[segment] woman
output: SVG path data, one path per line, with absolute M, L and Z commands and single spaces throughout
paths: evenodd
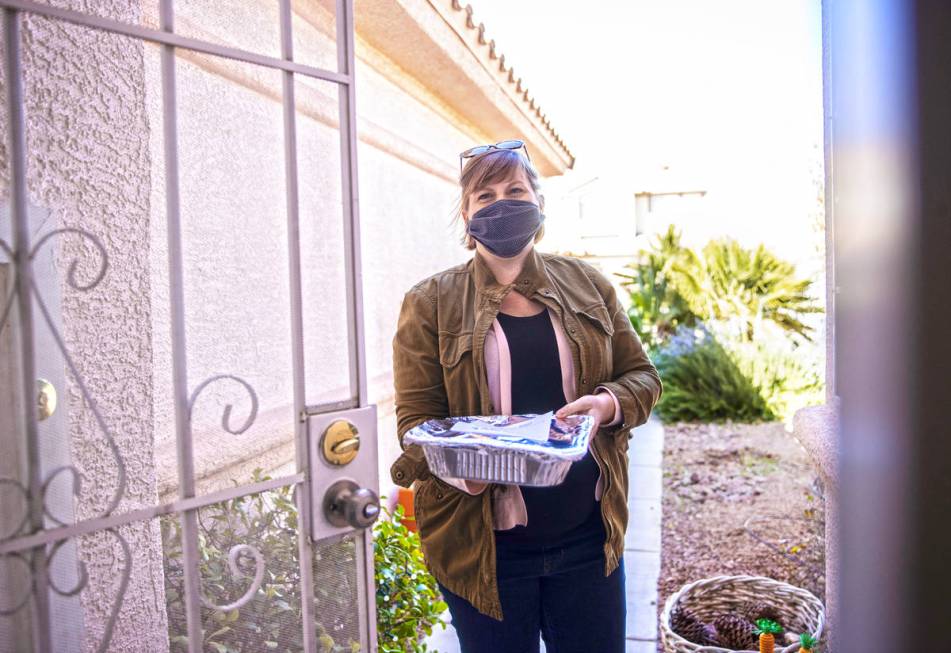
M 464 245 L 476 251 L 471 260 L 425 278 L 405 293 L 393 345 L 397 430 L 404 451 L 390 469 L 395 482 L 406 487 L 416 481 L 414 508 L 425 559 L 447 602 L 463 653 L 538 651 L 539 632 L 549 652 L 608 653 L 625 651 L 625 613 L 623 543 L 627 519 L 627 447 L 632 427 L 645 423 L 663 387 L 610 283 L 599 271 L 580 259 L 536 251 L 533 244 L 543 236 L 544 206 L 537 175 L 522 141 L 505 141 L 464 151 L 460 214 L 465 224 Z M 543 488 L 440 478 L 430 473 L 418 445 L 403 446 L 403 434 L 413 426 L 433 417 L 484 414 L 542 413 L 553 409 L 559 417 L 585 412 L 597 422 L 587 455 L 572 465 L 563 484 Z

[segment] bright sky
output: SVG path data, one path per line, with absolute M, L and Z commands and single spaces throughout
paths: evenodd
M 821 30 L 819 0 L 590 0 L 583 2 L 540 0 L 472 0 L 474 22 L 485 22 L 487 38 L 493 40 L 577 158 L 576 169 L 562 182 L 550 181 L 549 188 L 579 184 L 595 176 L 623 192 L 704 187 L 717 229 L 750 242 L 763 241 L 788 258 L 808 247 L 810 217 L 817 212 L 816 181 L 822 174 Z

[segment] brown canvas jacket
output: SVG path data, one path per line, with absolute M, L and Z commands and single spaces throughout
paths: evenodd
M 493 413 L 484 362 L 484 340 L 506 294 L 512 289 L 547 306 L 559 316 L 570 341 L 578 396 L 590 394 L 598 384 L 608 387 L 619 399 L 623 415 L 621 423 L 599 429 L 592 443 L 592 452 L 605 474 L 601 508 L 607 534 L 605 576 L 620 564 L 628 515 L 628 444 L 632 428 L 645 423 L 664 390 L 656 369 L 647 356 L 610 281 L 586 261 L 531 249 L 515 282 L 500 285 L 478 251 L 469 261 L 436 273 L 413 286 L 404 296 L 393 342 L 393 361 L 397 433 L 403 452 L 391 466 L 392 481 L 406 488 L 415 483 L 414 508 L 424 556 L 432 575 L 451 591 L 465 598 L 481 612 L 499 620 L 503 618 L 496 579 L 494 532 L 492 528 L 492 494 L 503 487 L 495 483 L 481 494 L 467 494 L 430 473 L 420 446 L 403 446 L 403 435 L 412 427 L 431 418 Z

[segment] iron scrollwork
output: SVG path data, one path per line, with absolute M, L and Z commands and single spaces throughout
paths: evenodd
M 60 334 L 56 328 L 35 282 L 30 279 L 30 290 L 40 308 L 47 326 L 59 349 L 74 379 L 105 437 L 117 465 L 118 475 L 116 487 L 104 509 L 94 519 L 108 517 L 115 511 L 125 493 L 126 473 L 124 461 L 115 440 L 75 365 Z M 68 597 L 76 596 L 88 585 L 89 577 L 85 561 L 79 563 L 79 577 L 73 587 L 63 589 L 53 577 L 50 564 L 66 543 L 75 538 L 67 538 L 31 548 L 27 551 L 14 551 L 1 556 L 4 561 L 18 560 L 30 572 L 30 580 L 23 595 L 11 606 L 0 608 L 0 615 L 11 616 L 24 608 L 37 590 L 37 578 L 33 576 L 33 560 L 36 555 L 45 556 L 45 585 L 58 595 Z M 74 258 L 68 266 L 66 281 L 75 290 L 86 292 L 96 287 L 104 278 L 109 265 L 108 252 L 98 237 L 83 229 L 75 227 L 67 227 L 49 231 L 35 243 L 28 255 L 30 264 L 42 246 L 55 235 L 73 233 L 90 240 L 98 251 L 100 264 L 92 279 L 84 283 L 77 279 L 78 259 Z M 123 569 L 113 608 L 104 628 L 100 643 L 96 650 L 102 653 L 108 648 L 114 627 L 130 581 L 132 558 L 129 544 L 116 528 L 107 528 L 100 532 L 108 532 L 119 541 L 123 555 Z M 42 508 L 44 516 L 61 528 L 69 525 L 52 513 L 47 501 L 49 487 L 60 473 L 67 472 L 72 476 L 73 495 L 78 501 L 82 487 L 82 472 L 72 464 L 54 468 L 46 477 L 41 486 Z M 22 483 L 14 478 L 0 478 L 0 483 L 17 488 L 22 496 L 25 508 L 23 517 L 13 531 L 0 537 L 0 542 L 10 540 L 21 535 L 29 519 L 30 490 Z M 0 332 L 5 327 L 19 290 L 15 282 L 0 314 Z M 13 277 L 18 276 L 17 255 L 7 242 L 0 239 L 0 248 L 13 264 Z
M 124 496 L 127 481 L 125 464 L 118 446 L 91 393 L 84 382 L 58 330 L 35 282 L 31 278 L 29 288 L 36 300 L 48 328 L 59 349 L 74 380 L 103 434 L 116 463 L 118 477 L 115 489 L 104 508 L 90 520 L 105 518 L 113 514 Z M 70 263 L 65 277 L 69 286 L 78 291 L 87 292 L 98 286 L 104 278 L 109 266 L 108 252 L 99 238 L 83 229 L 72 226 L 47 232 L 31 249 L 29 257 L 31 263 L 40 248 L 55 235 L 71 233 L 88 239 L 98 251 L 99 267 L 89 280 L 81 281 L 77 274 L 79 262 L 75 257 Z M 231 611 L 251 601 L 264 582 L 265 560 L 261 552 L 251 544 L 238 544 L 229 549 L 228 566 L 235 579 L 244 576 L 238 564 L 240 555 L 249 554 L 254 558 L 255 570 L 250 586 L 236 601 L 224 605 L 215 604 L 202 593 L 199 598 L 202 604 L 212 610 Z M 235 435 L 243 433 L 254 423 L 258 410 L 258 398 L 250 384 L 235 375 L 221 374 L 206 379 L 193 390 L 188 402 L 189 438 L 194 408 L 200 394 L 213 382 L 229 379 L 241 385 L 250 397 L 251 405 L 247 418 L 240 424 L 232 424 L 233 404 L 225 404 L 220 425 L 227 432 Z M 23 593 L 11 606 L 0 606 L 0 616 L 14 615 L 25 607 L 36 590 L 37 579 L 33 577 L 32 556 L 44 555 L 49 563 L 73 537 L 68 537 L 48 545 L 34 546 L 31 551 L 14 551 L 3 555 L 2 560 L 19 561 L 31 577 Z M 103 630 L 98 652 L 105 651 L 111 640 L 115 624 L 129 584 L 131 573 L 131 547 L 116 528 L 105 528 L 102 532 L 108 532 L 117 539 L 121 546 L 124 564 L 114 604 Z M 71 525 L 53 513 L 47 502 L 48 490 L 55 479 L 65 473 L 71 477 L 73 498 L 80 500 L 83 487 L 83 473 L 74 465 L 62 465 L 50 471 L 41 485 L 43 515 L 57 526 L 66 527 Z M 0 483 L 15 488 L 22 497 L 24 509 L 22 518 L 10 533 L 0 534 L 0 543 L 21 536 L 29 520 L 30 491 L 24 484 L 14 478 L 0 478 Z M 56 594 L 66 597 L 75 596 L 88 586 L 89 576 L 86 563 L 80 560 L 77 580 L 72 587 L 62 588 L 51 575 L 49 564 L 42 565 L 46 570 L 46 585 Z M 15 283 L 0 312 L 0 332 L 7 325 L 18 290 Z M 14 263 L 13 276 L 17 275 L 16 252 L 0 238 L 0 250 Z
M 262 585 L 264 577 L 265 563 L 264 557 L 258 549 L 248 544 L 239 544 L 231 547 L 228 557 L 228 567 L 233 577 L 238 578 L 244 575 L 238 567 L 238 557 L 243 553 L 250 553 L 255 561 L 255 572 L 251 585 L 240 598 L 233 602 L 223 605 L 216 605 L 202 594 L 200 598 L 203 605 L 213 610 L 230 611 L 239 608 L 251 600 Z M 239 426 L 235 427 L 231 423 L 233 404 L 227 403 L 222 413 L 221 426 L 227 432 L 234 435 L 242 434 L 254 423 L 258 410 L 258 398 L 251 385 L 239 377 L 228 374 L 220 374 L 208 378 L 195 388 L 189 400 L 189 424 L 191 424 L 194 407 L 201 392 L 213 382 L 228 379 L 235 381 L 245 389 L 251 399 L 251 406 L 247 419 Z
M 235 579 L 244 575 L 239 568 L 237 562 L 238 556 L 245 552 L 250 553 L 255 559 L 255 573 L 251 584 L 242 596 L 234 602 L 223 605 L 214 604 L 202 594 L 201 599 L 202 604 L 211 609 L 227 612 L 241 607 L 251 600 L 263 584 L 265 567 L 264 557 L 258 549 L 248 544 L 237 544 L 230 549 L 228 557 L 228 567 Z
M 37 302 L 49 330 L 63 356 L 72 376 L 103 434 L 116 463 L 118 477 L 115 489 L 106 506 L 95 518 L 107 517 L 114 512 L 125 493 L 126 473 L 124 461 L 114 438 L 101 414 L 94 398 L 86 386 L 59 332 L 56 328 L 36 283 L 31 278 L 30 289 Z M 67 283 L 76 290 L 85 292 L 93 289 L 102 281 L 109 266 L 108 252 L 98 237 L 86 230 L 76 227 L 65 227 L 52 230 L 39 239 L 29 252 L 29 261 L 33 261 L 40 248 L 55 235 L 73 233 L 90 240 L 98 251 L 100 263 L 92 279 L 84 284 L 77 279 L 79 260 L 75 258 L 70 261 L 66 277 Z M 74 494 L 79 498 L 81 473 L 75 466 L 68 465 L 54 469 L 42 484 L 44 514 L 60 526 L 67 525 L 51 513 L 47 505 L 47 491 L 53 478 L 68 469 L 73 477 Z M 13 288 L 0 315 L 0 331 L 5 326 L 18 291 L 15 283 Z M 16 253 L 0 238 L 0 248 L 10 260 L 16 262 Z M 16 479 L 0 479 L 2 482 L 18 484 L 29 500 L 29 492 Z M 14 277 L 19 273 L 14 264 Z

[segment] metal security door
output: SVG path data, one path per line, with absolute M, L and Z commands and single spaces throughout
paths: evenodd
M 306 653 L 376 651 L 373 548 L 370 527 L 378 514 L 375 406 L 367 404 L 356 169 L 353 0 L 197 0 L 46 4 L 24 0 L 0 0 L 3 10 L 4 174 L 0 196 L 0 540 L 0 651 L 301 651 Z

